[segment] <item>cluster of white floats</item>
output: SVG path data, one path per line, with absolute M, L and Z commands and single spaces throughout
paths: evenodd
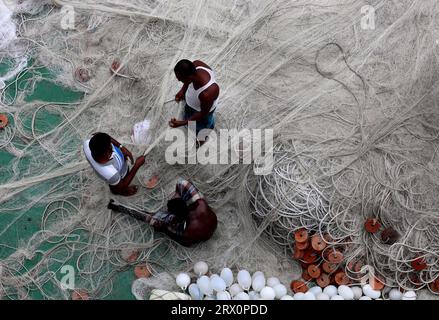
M 323 289 L 317 286 L 311 288 L 305 293 L 297 293 L 289 296 L 287 287 L 280 283 L 279 279 L 275 277 L 266 278 L 263 272 L 257 271 L 252 275 L 246 270 L 240 270 L 235 278 L 233 272 L 228 268 L 224 268 L 219 274 L 206 275 L 209 270 L 208 266 L 205 262 L 199 261 L 194 266 L 194 272 L 198 279 L 192 283 L 191 277 L 186 273 L 180 273 L 176 278 L 176 283 L 183 291 L 187 290 L 192 300 L 382 300 L 382 292 L 375 290 L 367 284 L 362 287 L 357 286 L 351 287 L 344 285 L 337 287 L 331 285 Z M 408 291 L 403 294 L 397 289 L 391 289 L 388 293 L 388 299 L 393 300 L 416 300 L 416 293 L 413 291 Z

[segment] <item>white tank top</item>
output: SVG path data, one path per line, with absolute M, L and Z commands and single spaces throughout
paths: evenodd
M 213 84 L 216 84 L 215 76 L 213 71 L 207 68 L 201 66 L 196 68 L 197 70 L 200 69 L 204 70 L 209 73 L 210 77 L 210 81 L 205 85 L 199 89 L 195 90 L 193 83 L 190 84 L 186 92 L 185 98 L 186 102 L 187 105 L 193 109 L 199 112 L 201 112 L 201 103 L 199 99 L 199 95 Z M 214 111 L 217 106 L 218 100 L 219 99 L 216 99 L 213 104 L 209 112 L 210 112 Z
M 112 145 L 113 152 L 111 160 L 105 164 L 101 164 L 97 162 L 93 159 L 89 145 L 90 140 L 86 140 L 83 145 L 83 149 L 86 157 L 88 161 L 93 168 L 96 173 L 104 180 L 111 185 L 117 185 L 126 175 L 128 171 L 128 166 L 122 153 L 120 149 Z

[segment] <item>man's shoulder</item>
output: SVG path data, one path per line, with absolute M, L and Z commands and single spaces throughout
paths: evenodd
M 197 67 L 204 67 L 209 69 L 212 70 L 210 66 L 207 65 L 207 64 L 200 60 L 196 60 L 192 62 L 194 63 L 193 64 Z

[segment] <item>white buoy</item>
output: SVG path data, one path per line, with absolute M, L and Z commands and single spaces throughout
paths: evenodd
M 203 295 L 201 291 L 197 285 L 198 284 L 193 283 L 192 285 L 191 283 L 188 289 L 189 293 L 193 300 L 201 300 L 203 299 Z
M 203 276 L 204 275 L 208 272 L 208 264 L 203 261 L 198 261 L 194 266 L 194 273 L 199 277 Z
M 330 298 L 327 294 L 322 292 L 322 293 L 317 294 L 316 296 L 316 300 L 330 300 Z
M 237 279 L 240 286 L 245 290 L 249 290 L 249 289 L 251 286 L 252 282 L 250 274 L 247 270 L 242 270 L 238 272 Z
M 355 300 L 359 300 L 362 296 L 363 295 L 363 291 L 361 287 L 355 286 L 350 288 L 352 289 L 352 290 L 354 294 L 354 298 Z
M 323 293 L 327 294 L 330 298 L 336 295 L 337 295 L 338 291 L 336 287 L 332 285 L 330 285 L 328 286 L 323 289 Z
M 279 300 L 295 300 L 292 296 L 288 295 L 286 295 L 284 296 Z
M 231 300 L 231 296 L 229 292 L 225 291 L 221 291 L 223 292 L 218 292 L 216 298 L 217 296 L 217 300 L 221 300 L 223 301 L 227 300 Z
M 417 296 L 417 295 L 415 291 L 408 291 L 404 293 L 402 297 L 402 300 L 416 300 Z
M 331 297 L 331 300 L 345 300 L 342 296 L 338 295 L 335 295 Z
M 188 274 L 184 273 L 180 273 L 176 278 L 176 283 L 181 289 L 185 291 L 189 285 L 191 281 L 190 277 Z
M 271 277 L 267 279 L 267 286 L 274 288 L 276 285 L 280 284 L 280 280 L 277 278 L 275 277 Z
M 237 294 L 233 299 L 234 300 L 250 300 L 250 298 L 248 294 L 244 292 L 241 292 Z
M 224 292 L 226 289 L 226 284 L 224 280 L 219 276 L 217 275 L 215 275 L 210 278 L 210 285 L 213 290 L 217 292 Z
M 248 293 L 250 300 L 258 300 L 260 297 L 259 293 L 255 291 L 251 291 Z
M 254 278 L 260 275 L 262 275 L 265 279 L 265 277 L 264 273 L 260 271 L 256 271 L 252 276 L 252 282 Z
M 308 291 L 308 292 L 304 294 L 303 300 L 316 300 L 316 297 L 313 293 Z
M 262 300 L 274 300 L 276 296 L 274 289 L 270 287 L 266 286 L 261 290 L 260 295 Z
M 252 282 L 252 287 L 254 291 L 259 292 L 266 286 L 266 281 L 264 276 L 260 275 L 259 275 L 255 277 Z
M 274 286 L 273 289 L 274 290 L 276 299 L 280 299 L 286 295 L 287 295 L 287 289 L 284 285 L 280 284 L 278 284 Z
M 381 296 L 381 292 L 377 290 L 375 290 L 368 284 L 367 284 L 363 286 L 363 291 L 364 295 L 365 295 L 373 299 L 377 299 Z
M 293 298 L 295 299 L 293 300 L 304 300 L 304 298 L 305 294 L 301 292 L 297 292 L 299 293 L 294 294 Z
M 389 293 L 389 299 L 392 300 L 402 300 L 403 296 L 403 295 L 399 289 L 393 288 L 395 289 L 391 289 Z
M 365 300 L 373 300 L 369 297 L 367 296 L 363 296 L 358 299 L 362 301 Z
M 310 288 L 308 291 L 312 293 L 317 297 L 317 295 L 323 292 L 322 288 L 318 286 L 313 286 L 315 287 Z
M 223 268 L 220 274 L 220 276 L 225 282 L 227 287 L 230 287 L 233 283 L 234 279 L 233 272 L 228 268 Z
M 232 297 L 233 297 L 240 293 L 241 292 L 243 292 L 243 290 L 241 286 L 239 284 L 235 283 L 234 285 L 233 283 L 229 289 L 229 291 Z
M 211 296 L 213 292 L 213 289 L 211 288 L 210 281 L 209 277 L 205 276 L 201 276 L 197 281 L 197 285 L 202 293 L 207 296 Z
M 206 300 L 216 300 L 215 297 L 211 296 L 207 296 L 203 299 Z
M 340 285 L 338 288 L 338 295 L 342 296 L 344 299 L 345 300 L 353 300 L 354 298 L 354 294 L 353 290 L 349 287 L 345 285 Z

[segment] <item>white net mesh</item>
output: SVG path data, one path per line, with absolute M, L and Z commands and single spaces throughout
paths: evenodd
M 0 133 L 0 147 L 14 156 L 8 166 L 1 168 L 0 213 L 14 217 L 0 232 L 7 232 L 22 215 L 35 205 L 46 207 L 40 230 L 11 249 L 11 254 L 2 260 L 2 293 L 11 297 L 22 297 L 37 288 L 44 298 L 64 298 L 52 268 L 74 261 L 79 274 L 77 285 L 87 289 L 94 298 L 103 299 L 112 292 L 114 274 L 132 264 L 145 260 L 153 267 L 153 274 L 188 269 L 193 261 L 203 259 L 213 266 L 268 270 L 286 283 L 300 275 L 291 258 L 289 235 L 299 227 L 306 226 L 318 232 L 328 232 L 338 244 L 349 244 L 347 259 L 363 258 L 392 284 L 415 289 L 410 261 L 422 255 L 430 267 L 416 280 L 422 287 L 437 278 L 438 198 L 438 129 L 437 88 L 439 12 L 436 0 L 379 1 L 320 1 L 192 0 L 178 1 L 55 0 L 57 6 L 41 1 L 20 1 L 14 12 L 18 39 L 13 43 L 23 49 L 24 56 L 35 59 L 24 70 L 38 71 L 39 66 L 46 66 L 57 76 L 53 81 L 86 93 L 82 102 L 58 104 L 23 101 L 24 93 L 33 91 L 38 74 L 27 80 L 21 95 L 6 95 L 6 91 L 17 82 L 8 83 L 2 92 L 1 112 L 9 114 L 14 123 Z M 172 191 L 178 175 L 192 180 L 218 214 L 219 227 L 212 240 L 191 249 L 183 248 L 156 234 L 149 227 L 105 209 L 110 196 L 107 186 L 92 173 L 81 152 L 81 141 L 97 130 L 107 132 L 140 155 L 145 149 L 131 145 L 131 131 L 134 124 L 149 118 L 151 139 L 155 142 L 167 127 L 167 121 L 180 112 L 176 104 L 166 102 L 172 99 L 179 88 L 172 71 L 175 63 L 182 58 L 203 60 L 215 69 L 221 88 L 221 99 L 217 124 L 218 128 L 271 128 L 275 129 L 276 165 L 272 174 L 265 177 L 254 176 L 251 166 L 168 166 L 164 161 L 165 142 L 160 140 L 147 157 L 147 162 L 136 183 L 141 185 L 151 172 L 160 173 L 160 185 L 152 191 L 142 190 L 135 197 L 118 201 L 150 211 L 161 208 Z M 364 220 L 377 215 L 384 225 L 395 227 L 402 236 L 393 246 L 382 244 L 377 237 L 368 235 L 363 230 Z M 366 4 L 375 8 L 375 30 L 365 30 L 362 26 Z M 57 126 L 43 127 L 40 114 L 55 114 L 60 120 Z M 140 252 L 136 261 L 131 263 L 121 258 L 121 251 L 133 249 Z M 120 61 L 123 78 L 110 73 L 110 66 L 114 60 Z M 40 260 L 30 269 L 23 271 L 27 261 L 38 255 Z M 69 30 L 69 11 L 74 8 L 74 28 Z M 10 57 L 12 52 L 2 48 L 3 57 Z M 40 249 L 50 242 L 51 250 Z

